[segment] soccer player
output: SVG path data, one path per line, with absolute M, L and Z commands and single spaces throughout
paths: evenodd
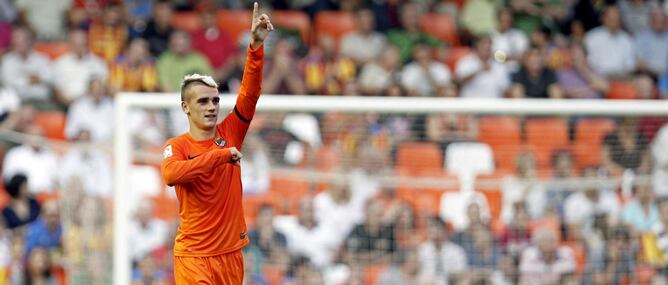
M 242 83 L 234 109 L 217 125 L 220 100 L 216 83 L 211 77 L 194 74 L 185 77 L 181 87 L 181 106 L 189 121 L 189 132 L 168 140 L 163 150 L 162 174 L 166 185 L 174 185 L 179 203 L 180 224 L 174 246 L 174 273 L 177 284 L 242 284 L 244 267 L 241 249 L 249 243 L 242 207 L 242 189 L 240 171 L 241 150 L 244 138 L 255 111 L 255 107 L 260 95 L 264 57 L 263 42 L 273 27 L 267 14 L 257 15 L 258 4 L 254 3 L 251 31 L 252 35 L 246 58 L 246 63 Z

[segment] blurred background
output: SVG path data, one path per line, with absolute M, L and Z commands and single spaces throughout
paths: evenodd
M 255 117 L 244 146 L 244 206 L 251 244 L 244 249 L 248 284 L 666 284 L 668 260 L 668 110 L 665 116 L 548 116 L 461 114 L 306 112 L 261 112 Z M 0 0 L 0 184 L 0 284 L 112 284 L 113 140 L 115 128 L 128 128 L 132 135 L 133 160 L 128 201 L 132 212 L 129 237 L 133 284 L 173 284 L 172 247 L 178 224 L 178 207 L 173 190 L 162 184 L 158 168 L 163 141 L 187 131 L 187 120 L 178 109 L 131 109 L 128 126 L 114 126 L 114 98 L 121 92 L 177 93 L 182 77 L 190 73 L 212 74 L 224 94 L 235 94 L 239 89 L 249 37 L 251 1 L 241 0 L 47 0 Z M 339 96 L 450 97 L 508 100 L 664 100 L 668 97 L 668 1 L 614 0 L 259 0 L 261 8 L 278 28 L 265 43 L 264 94 Z

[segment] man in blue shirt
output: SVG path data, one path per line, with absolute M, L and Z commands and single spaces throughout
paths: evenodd
M 60 249 L 62 245 L 62 227 L 60 223 L 60 219 L 58 205 L 56 201 L 50 200 L 43 205 L 41 218 L 29 225 L 26 232 L 26 256 L 28 256 L 33 249 L 37 247 L 43 247 L 50 251 Z

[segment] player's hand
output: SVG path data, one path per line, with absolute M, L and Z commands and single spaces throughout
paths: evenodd
M 269 17 L 265 14 L 258 15 L 258 4 L 259 3 L 255 2 L 253 8 L 251 32 L 252 33 L 251 44 L 254 49 L 261 45 L 268 35 L 274 28 L 270 21 Z
M 240 166 L 240 161 L 243 156 L 241 152 L 235 147 L 230 147 L 232 148 L 227 148 L 230 150 L 231 156 L 230 160 L 228 162 L 233 164 L 237 166 Z

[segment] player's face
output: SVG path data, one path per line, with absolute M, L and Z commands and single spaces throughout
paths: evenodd
M 220 98 L 218 92 L 215 88 L 203 85 L 192 86 L 187 102 L 184 104 L 184 109 L 189 116 L 189 118 L 199 129 L 209 130 L 215 127 L 219 110 L 219 104 Z

